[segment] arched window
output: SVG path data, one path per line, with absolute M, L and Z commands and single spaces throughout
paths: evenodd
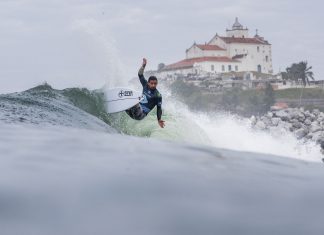
M 257 71 L 260 73 L 262 72 L 262 68 L 261 65 L 258 65 Z

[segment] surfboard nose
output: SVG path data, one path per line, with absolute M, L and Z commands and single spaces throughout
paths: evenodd
M 130 108 L 139 103 L 142 99 L 142 93 L 133 90 L 129 88 L 118 87 L 116 88 L 110 89 L 106 91 L 106 104 L 107 112 L 110 113 L 115 113 L 124 111 Z

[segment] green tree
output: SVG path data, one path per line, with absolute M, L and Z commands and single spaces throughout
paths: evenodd
M 286 72 L 283 72 L 282 75 L 283 79 L 290 80 L 291 80 L 297 83 L 300 81 L 303 83 L 304 87 L 308 84 L 309 85 L 310 85 L 309 80 L 310 82 L 310 79 L 314 80 L 314 75 L 312 71 L 311 72 L 312 66 L 308 66 L 308 63 L 305 61 L 303 61 L 298 63 L 293 63 L 291 66 L 286 69 Z
M 315 80 L 313 72 L 311 71 L 312 67 L 313 66 L 309 66 L 308 68 L 308 64 L 307 61 L 303 61 L 298 64 L 300 79 L 301 77 L 304 86 L 306 86 L 306 84 L 310 85 L 309 79 Z
M 273 106 L 275 102 L 275 97 L 273 88 L 271 84 L 267 82 L 266 87 L 264 91 L 264 99 L 263 97 L 265 110 L 266 111 L 270 110 L 271 106 Z

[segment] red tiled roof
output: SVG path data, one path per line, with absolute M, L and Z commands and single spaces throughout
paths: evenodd
M 192 68 L 195 63 L 204 62 L 231 62 L 238 63 L 239 61 L 231 59 L 232 58 L 226 57 L 198 57 L 200 58 L 196 58 L 186 59 L 173 64 L 168 65 L 162 70 L 170 70 L 179 69 Z
M 198 47 L 202 50 L 224 50 L 222 51 L 226 50 L 216 45 L 202 44 L 197 44 L 197 48 Z
M 262 40 L 257 38 L 245 38 L 229 37 L 219 37 L 227 43 L 229 44 L 230 43 L 239 43 L 256 44 L 260 44 L 271 45 L 267 42 L 269 41 Z

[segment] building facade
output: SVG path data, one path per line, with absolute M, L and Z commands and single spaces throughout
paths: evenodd
M 255 37 L 249 37 L 249 29 L 242 27 L 237 18 L 231 29 L 226 29 L 226 36 L 221 36 L 217 34 L 207 43 L 203 44 L 194 43 L 190 48 L 186 50 L 186 58 L 178 62 L 166 66 L 159 70 L 159 75 L 162 77 L 178 74 L 186 76 L 190 74 L 202 75 L 205 74 L 219 74 L 233 72 L 255 72 L 267 74 L 273 74 L 271 44 L 256 33 Z

